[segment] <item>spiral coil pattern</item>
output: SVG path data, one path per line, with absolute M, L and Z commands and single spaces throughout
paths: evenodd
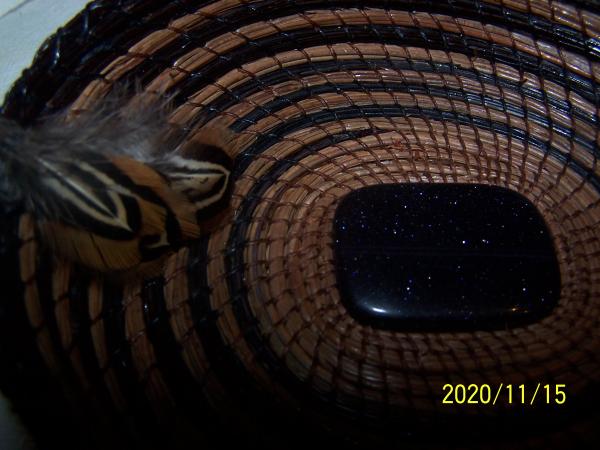
M 223 1 L 95 2 L 45 44 L 34 64 L 8 95 L 3 112 L 25 123 L 68 106 L 73 111 L 91 108 L 117 84 L 139 82 L 143 89 L 177 94 L 170 121 L 186 128 L 188 139 L 216 118 L 240 133 L 235 166 L 234 216 L 219 230 L 168 258 L 159 277 L 119 287 L 79 276 L 73 268 L 53 267 L 43 256 L 33 274 L 13 288 L 20 305 L 3 307 L 22 349 L 40 354 L 52 373 L 69 380 L 66 390 L 78 389 L 99 408 L 134 417 L 133 422 L 171 424 L 175 417 L 195 418 L 216 415 L 225 423 L 256 430 L 262 436 L 325 435 L 357 447 L 385 439 L 441 445 L 439 436 L 431 436 L 431 427 L 447 432 L 448 445 L 463 444 L 461 433 L 479 437 L 475 446 L 493 447 L 484 433 L 501 419 L 534 449 L 587 440 L 598 415 L 585 409 L 600 398 L 600 189 L 598 108 L 600 104 L 600 16 L 594 3 L 543 0 L 379 1 Z M 518 190 L 540 210 L 552 234 L 563 278 L 560 303 L 550 316 L 534 324 L 516 329 L 470 333 L 406 333 L 378 330 L 358 324 L 342 306 L 336 284 L 332 237 L 333 215 L 341 199 L 351 191 L 380 183 L 481 183 Z M 573 401 L 561 411 L 517 413 L 514 408 L 500 406 L 481 415 L 481 409 L 449 409 L 439 402 L 444 383 L 518 384 L 541 381 L 566 383 Z M 15 217 L 7 229 L 17 230 L 3 247 L 6 257 L 37 250 L 27 222 Z M 10 353 L 28 370 L 42 364 Z M 33 282 L 39 293 L 36 301 L 28 296 Z

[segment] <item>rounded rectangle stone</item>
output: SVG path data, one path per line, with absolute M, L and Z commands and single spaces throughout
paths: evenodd
M 551 236 L 542 217 L 534 205 L 518 192 L 495 186 L 471 184 L 390 184 L 365 187 L 352 192 L 342 199 L 336 210 L 334 225 L 334 251 L 338 285 L 343 304 L 357 321 L 378 328 L 409 331 L 465 331 L 499 329 L 520 326 L 537 321 L 549 314 L 558 301 L 560 293 L 560 273 Z

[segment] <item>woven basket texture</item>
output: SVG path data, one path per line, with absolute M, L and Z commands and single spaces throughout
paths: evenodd
M 257 1 L 249 0 L 111 1 L 95 1 L 47 41 L 7 97 L 2 112 L 26 126 L 55 112 L 90 110 L 117 86 L 138 84 L 142 90 L 174 93 L 174 108 L 168 120 L 184 129 L 186 140 L 216 119 L 240 133 L 235 155 L 233 214 L 219 229 L 167 258 L 159 276 L 119 286 L 57 266 L 42 251 L 33 281 L 21 279 L 16 262 L 26 243 L 27 228 L 16 211 L 5 211 L 0 244 L 5 292 L 0 310 L 2 371 L 0 382 L 41 441 L 75 447 L 147 448 L 215 446 L 238 439 L 265 447 L 331 445 L 352 448 L 394 445 L 401 448 L 588 448 L 598 441 L 600 386 L 600 16 L 598 2 L 539 0 Z M 559 304 L 549 316 L 531 325 L 499 331 L 424 333 L 379 330 L 357 323 L 342 306 L 337 286 L 332 236 L 334 214 L 341 199 L 350 192 L 373 184 L 409 183 L 484 183 L 518 191 L 536 206 L 548 225 L 557 254 L 562 282 Z M 539 383 L 566 383 L 569 398 L 562 407 L 510 405 L 450 407 L 441 403 L 443 384 Z

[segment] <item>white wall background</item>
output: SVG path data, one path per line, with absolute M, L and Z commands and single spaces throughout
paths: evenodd
M 48 36 L 74 16 L 87 4 L 89 0 L 0 0 L 0 99 L 3 99 L 12 84 L 30 64 L 36 51 Z
M 37 50 L 47 37 L 53 34 L 59 27 L 67 22 L 88 3 L 88 0 L 0 0 L 0 103 L 2 103 L 5 95 L 24 69 L 29 66 Z M 0 394 L 0 450 L 32 450 L 34 446 L 17 417 L 12 412 L 10 403 Z

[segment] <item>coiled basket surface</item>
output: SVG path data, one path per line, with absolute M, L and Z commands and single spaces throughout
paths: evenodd
M 537 0 L 309 1 L 95 1 L 48 40 L 7 97 L 2 112 L 26 126 L 51 113 L 91 109 L 118 84 L 174 94 L 174 109 L 168 120 L 184 128 L 187 139 L 216 117 L 240 133 L 235 163 L 234 214 L 221 228 L 168 258 L 159 277 L 117 285 L 72 270 L 57 293 L 55 267 L 42 251 L 33 280 L 40 295 L 32 301 L 22 300 L 27 286 L 18 273 L 19 211 L 4 211 L 2 238 L 1 384 L 43 447 L 100 448 L 222 447 L 233 443 L 274 448 L 332 445 L 349 448 L 589 448 L 598 442 L 600 361 L 600 187 L 598 108 L 600 104 L 600 15 L 597 2 Z M 342 305 L 337 285 L 332 233 L 335 208 L 346 194 L 365 186 L 397 183 L 477 183 L 504 187 L 521 193 L 539 209 L 551 233 L 561 271 L 560 302 L 550 315 L 534 324 L 505 330 L 465 332 L 409 332 L 381 330 L 357 323 Z M 441 403 L 443 384 L 519 384 L 565 383 L 569 398 L 564 405 L 449 406 Z

